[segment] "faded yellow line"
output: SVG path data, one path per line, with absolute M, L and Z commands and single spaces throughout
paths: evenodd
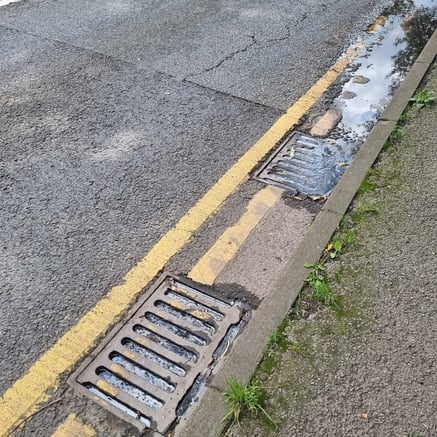
M 229 227 L 194 267 L 188 275 L 193 280 L 206 285 L 212 285 L 219 274 L 223 270 L 227 264 L 237 253 L 243 243 L 265 215 L 278 201 L 281 197 L 283 190 L 277 187 L 269 186 L 258 192 L 248 204 L 245 212 L 234 226 Z
M 180 220 L 175 227 L 165 234 L 144 258 L 125 275 L 123 284 L 116 286 L 91 310 L 81 318 L 79 322 L 58 340 L 56 344 L 45 353 L 34 363 L 26 374 L 9 388 L 0 399 L 0 435 L 4 435 L 20 420 L 36 411 L 39 403 L 46 401 L 51 397 L 45 393 L 50 389 L 56 389 L 61 375 L 66 372 L 92 348 L 97 338 L 108 329 L 111 324 L 120 314 L 165 266 L 170 259 L 190 240 L 193 234 L 247 178 L 252 169 L 299 120 L 322 95 L 349 63 L 358 53 L 358 47 L 353 47 L 326 73 L 283 115 L 271 127 L 220 179 Z
M 96 435 L 95 430 L 88 425 L 83 424 L 76 416 L 75 414 L 70 414 L 67 418 L 56 430 L 50 437 L 92 437 Z

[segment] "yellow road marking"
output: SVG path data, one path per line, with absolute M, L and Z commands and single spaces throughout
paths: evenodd
M 50 437 L 93 437 L 96 433 L 94 429 L 89 426 L 84 424 L 77 418 L 75 414 L 70 414 L 67 418 L 56 430 Z
M 172 256 L 179 252 L 191 238 L 193 234 L 247 178 L 253 168 L 300 119 L 316 102 L 357 54 L 359 47 L 355 46 L 346 52 L 345 56 L 340 59 L 283 115 L 268 130 L 180 220 L 173 229 L 163 236 L 145 257 L 125 275 L 123 284 L 116 286 L 86 314 L 81 318 L 79 322 L 58 340 L 56 344 L 45 353 L 34 363 L 26 374 L 9 388 L 0 399 L 0 435 L 5 435 L 19 420 L 35 411 L 39 403 L 47 401 L 51 396 L 45 393 L 50 389 L 55 390 L 58 385 L 60 376 L 66 372 L 92 348 L 97 338 L 106 331 L 117 317 L 165 266 Z
M 265 215 L 280 198 L 283 190 L 277 187 L 269 186 L 258 192 L 248 204 L 245 212 L 241 217 L 236 225 L 228 228 L 217 241 L 199 261 L 194 267 L 188 275 L 192 280 L 208 285 L 212 285 L 219 274 L 230 260 L 234 257 L 251 232 L 258 224 Z

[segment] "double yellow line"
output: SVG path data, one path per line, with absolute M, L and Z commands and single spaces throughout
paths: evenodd
M 61 375 L 65 373 L 92 348 L 97 338 L 105 332 L 113 322 L 166 265 L 171 258 L 183 248 L 197 230 L 248 177 L 253 168 L 298 122 L 301 118 L 316 102 L 357 54 L 360 47 L 354 46 L 340 59 L 291 107 L 271 127 L 178 222 L 175 227 L 165 234 L 144 258 L 125 275 L 123 284 L 116 286 L 100 301 L 73 327 L 33 364 L 26 374 L 9 388 L 0 399 L 0 436 L 6 436 L 19 421 L 35 412 L 39 404 L 49 399 L 48 390 L 53 392 L 58 386 Z M 211 259 L 222 259 L 222 263 L 232 258 L 244 240 L 261 218 L 250 205 L 246 212 L 247 220 L 243 217 L 233 230 L 235 236 L 243 231 L 244 235 L 231 251 L 223 251 L 218 243 L 203 258 L 190 274 L 199 282 L 212 283 L 218 273 L 211 270 Z M 263 195 L 255 201 L 268 204 L 276 201 L 278 195 L 274 193 Z

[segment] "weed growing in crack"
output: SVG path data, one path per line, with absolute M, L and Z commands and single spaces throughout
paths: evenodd
M 365 215 L 367 215 L 373 213 L 377 213 L 379 212 L 379 208 L 373 203 L 375 202 L 371 202 L 369 203 L 360 203 L 351 213 L 351 218 L 354 224 L 357 224 L 361 222 Z
M 343 243 L 341 239 L 336 239 L 331 242 L 327 245 L 326 251 L 328 255 L 331 259 L 335 259 L 338 255 L 342 253 L 343 247 Z
M 395 124 L 387 140 L 384 144 L 383 149 L 386 150 L 388 149 L 396 143 L 401 137 L 402 133 L 401 128 L 405 123 L 407 119 L 408 116 L 406 110 L 400 117 L 398 123 Z
M 434 92 L 423 89 L 418 89 L 414 95 L 409 101 L 418 109 L 422 109 L 424 107 L 429 107 L 434 103 L 435 99 Z
M 260 364 L 260 368 L 263 372 L 267 374 L 271 374 L 273 370 L 277 363 L 277 359 L 280 353 L 285 352 L 289 344 L 289 342 L 285 333 L 285 330 L 289 324 L 290 318 L 287 316 L 280 324 L 277 329 L 273 330 L 269 336 L 265 353 L 262 361 Z
M 268 344 L 267 347 L 269 352 L 276 350 L 274 349 L 285 350 L 287 346 L 287 338 L 283 330 L 282 330 L 278 328 L 271 333 L 268 340 Z
M 227 412 L 221 422 L 229 422 L 229 426 L 226 434 L 236 425 L 240 426 L 240 418 L 243 413 L 247 413 L 252 415 L 263 414 L 266 419 L 277 429 L 277 424 L 266 411 L 263 406 L 265 394 L 258 381 L 253 381 L 249 384 L 245 385 L 237 381 L 234 376 L 225 381 L 230 389 L 223 393 L 227 406 Z
M 317 301 L 322 304 L 327 306 L 331 306 L 335 305 L 335 296 L 332 290 L 327 281 L 327 275 L 326 270 L 322 264 L 319 263 L 315 264 L 305 264 L 305 267 L 311 269 L 309 274 L 305 282 L 311 287 L 312 291 L 312 297 Z
M 376 190 L 377 187 L 378 189 L 378 184 L 374 181 L 372 179 L 373 174 L 369 173 L 368 173 L 361 183 L 358 189 L 358 194 L 362 196 L 362 195 L 367 193 L 370 191 Z
M 293 350 L 294 350 L 300 354 L 303 355 L 305 354 L 305 350 L 303 344 L 301 342 L 297 341 L 294 341 L 291 346 Z

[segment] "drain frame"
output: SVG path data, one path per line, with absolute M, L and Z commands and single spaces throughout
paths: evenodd
M 184 277 L 164 273 L 157 280 L 138 300 L 130 309 L 125 317 L 111 329 L 68 379 L 68 383 L 79 393 L 92 400 L 111 413 L 134 426 L 142 432 L 148 429 L 164 434 L 172 429 L 193 402 L 186 402 L 191 390 L 198 391 L 199 383 L 204 385 L 213 368 L 222 355 L 219 351 L 225 341 L 229 341 L 230 332 L 237 327 L 241 328 L 245 323 L 247 310 L 234 301 L 218 295 L 212 288 L 204 286 Z M 150 313 L 162 317 L 178 326 L 205 340 L 205 345 L 199 345 L 170 331 L 156 325 L 145 317 Z M 126 339 L 146 350 L 184 369 L 185 374 L 177 374 L 153 361 L 133 350 L 129 351 L 125 341 Z M 153 374 L 167 390 L 141 377 L 114 361 L 114 357 L 122 355 L 124 361 L 130 361 L 141 370 Z M 177 315 L 158 309 L 155 303 L 167 300 L 171 302 L 172 308 L 181 311 L 190 317 L 180 319 Z M 159 343 L 163 339 L 191 353 L 186 355 L 182 355 Z M 143 401 L 148 396 L 163 403 L 154 410 Z M 140 326 L 150 333 L 145 335 L 135 332 L 134 326 Z M 101 370 L 114 376 L 111 381 L 101 375 Z M 173 300 L 174 294 L 181 294 L 181 300 Z M 197 356 L 196 360 L 188 358 L 191 354 Z M 194 329 L 192 322 L 197 325 L 198 330 Z M 132 395 L 134 388 L 138 397 Z

